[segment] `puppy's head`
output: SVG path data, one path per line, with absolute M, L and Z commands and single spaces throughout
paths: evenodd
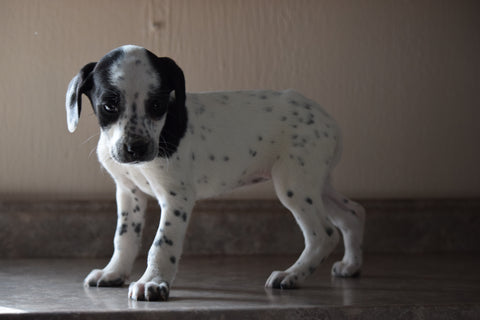
M 135 46 L 123 46 L 112 51 L 96 62 L 85 65 L 69 84 L 66 97 L 67 124 L 70 132 L 76 131 L 81 109 L 81 97 L 84 93 L 89 99 L 102 131 L 106 138 L 112 158 L 119 163 L 136 163 L 149 161 L 158 156 L 168 156 L 171 148 L 175 146 L 175 133 L 182 124 L 177 122 L 185 115 L 185 82 L 182 70 L 170 58 L 160 58 L 144 48 Z

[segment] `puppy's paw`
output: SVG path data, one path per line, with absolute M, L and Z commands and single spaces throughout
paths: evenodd
M 97 269 L 93 269 L 90 273 L 84 280 L 84 285 L 88 287 L 88 286 L 93 287 L 118 287 L 123 285 L 127 277 L 126 275 L 116 272 L 106 271 L 104 268 L 103 270 Z
M 361 264 L 349 264 L 342 261 L 339 261 L 335 263 L 334 264 L 332 268 L 332 275 L 338 277 L 356 277 L 360 275 Z
M 169 284 L 164 281 L 155 279 L 148 282 L 137 281 L 139 282 L 132 282 L 129 287 L 129 298 L 139 301 L 167 301 L 169 297 Z
M 274 271 L 266 281 L 265 287 L 269 288 L 280 289 L 293 289 L 298 288 L 299 284 L 299 278 L 297 274 L 292 272 L 278 271 Z

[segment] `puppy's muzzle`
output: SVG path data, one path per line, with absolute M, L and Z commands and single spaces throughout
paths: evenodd
M 137 136 L 133 136 L 123 139 L 117 143 L 116 148 L 116 152 L 114 152 L 114 156 L 115 160 L 121 163 L 134 163 L 145 162 L 153 160 L 155 156 L 154 149 L 154 145 L 152 140 L 143 137 Z

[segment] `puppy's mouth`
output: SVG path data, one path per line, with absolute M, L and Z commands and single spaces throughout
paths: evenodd
M 151 161 L 155 158 L 155 145 L 153 141 L 148 139 L 142 138 L 133 137 L 120 141 L 116 144 L 114 149 L 111 153 L 114 160 L 119 163 L 124 164 L 138 164 Z

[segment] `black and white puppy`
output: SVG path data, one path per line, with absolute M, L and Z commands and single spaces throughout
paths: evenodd
M 106 267 L 92 271 L 85 279 L 86 286 L 121 286 L 128 277 L 140 246 L 148 195 L 155 197 L 161 208 L 160 225 L 148 255 L 148 266 L 142 277 L 129 285 L 129 297 L 135 300 L 167 300 L 180 258 L 187 226 L 196 200 L 211 197 L 244 185 L 272 179 L 276 193 L 282 204 L 292 212 L 305 237 L 305 249 L 295 263 L 285 271 L 274 271 L 266 282 L 266 287 L 287 289 L 298 287 L 323 262 L 336 246 L 339 239 L 337 228 L 341 230 L 345 245 L 344 259 L 333 264 L 332 275 L 344 277 L 358 274 L 362 264 L 362 246 L 365 212 L 361 206 L 336 192 L 332 187 L 330 178 L 332 170 L 339 160 L 341 149 L 340 131 L 336 123 L 318 104 L 294 91 L 251 91 L 196 93 L 186 94 L 183 71 L 170 58 L 160 58 L 142 47 L 128 45 L 115 49 L 96 62 L 85 65 L 69 84 L 66 96 L 66 105 L 68 129 L 72 132 L 76 129 L 80 114 L 82 93 L 89 98 L 101 129 L 97 151 L 99 160 L 115 181 L 118 219 L 114 243 L 114 254 Z

